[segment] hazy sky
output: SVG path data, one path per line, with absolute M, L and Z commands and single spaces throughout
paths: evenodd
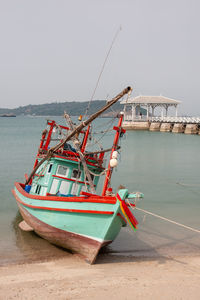
M 129 84 L 134 87 L 133 97 L 139 94 L 148 95 L 162 95 L 182 101 L 181 108 L 181 113 L 191 115 L 200 115 L 200 25 L 200 0 L 55 0 L 0 0 L 0 35 L 1 39 L 0 52 L 0 107 L 14 108 L 20 105 L 37 104 L 58 101 L 85 101 L 90 99 L 97 81 L 104 60 L 113 38 L 120 25 L 122 29 L 113 47 L 94 98 L 103 99 L 114 96 Z

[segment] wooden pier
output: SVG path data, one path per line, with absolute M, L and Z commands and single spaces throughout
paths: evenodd
M 144 130 L 166 132 L 180 133 L 191 134 L 200 134 L 200 117 L 178 117 L 178 105 L 182 102 L 162 96 L 138 96 L 131 99 L 124 100 L 120 103 L 124 105 L 124 121 L 122 125 L 124 129 L 129 130 Z M 175 108 L 175 116 L 168 116 L 169 110 L 171 108 Z M 155 109 L 159 110 L 160 116 L 155 116 Z
M 169 132 L 176 133 L 195 134 L 199 134 L 200 136 L 200 119 L 198 116 L 197 118 L 191 117 L 149 117 L 147 121 L 144 117 L 140 119 L 131 120 L 127 121 L 127 120 L 123 122 L 123 128 L 127 130 L 147 130 L 152 131 Z

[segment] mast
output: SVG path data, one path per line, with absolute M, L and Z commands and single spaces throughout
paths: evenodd
M 114 126 L 113 129 L 117 131 L 116 132 L 114 140 L 110 157 L 110 159 L 111 161 L 112 157 L 113 152 L 117 150 L 118 148 L 118 144 L 119 138 L 121 133 L 125 133 L 126 131 L 121 127 L 123 119 L 123 114 L 120 114 L 119 120 L 118 122 L 118 126 Z M 109 162 L 108 169 L 106 173 L 105 178 L 104 184 L 102 192 L 102 196 L 105 196 L 106 194 L 106 192 L 110 184 L 110 181 L 113 169 L 110 165 L 110 161 Z

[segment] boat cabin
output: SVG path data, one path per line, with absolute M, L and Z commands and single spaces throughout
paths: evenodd
M 61 158 L 52 158 L 50 162 L 44 166 L 42 165 L 38 170 L 37 174 L 35 174 L 32 184 L 30 192 L 32 194 L 37 194 L 43 196 L 49 195 L 66 196 L 79 196 L 81 191 L 89 191 L 89 185 L 88 181 L 83 177 L 85 177 L 84 173 L 83 168 L 80 168 L 79 164 L 75 162 L 67 162 Z M 91 174 L 95 187 L 98 183 L 99 177 Z M 96 172 L 95 168 L 92 172 Z M 41 169 L 45 168 L 45 170 Z
M 29 185 L 25 190 L 29 190 L 30 194 L 44 196 L 75 196 L 79 196 L 81 192 L 90 192 L 90 186 L 85 174 L 79 155 L 71 143 L 67 142 L 60 148 L 54 154 L 51 158 L 43 163 L 38 169 Z M 88 169 L 95 188 L 96 189 L 99 179 L 98 174 L 102 172 L 104 169 L 102 165 L 103 161 L 104 153 L 97 154 L 84 152 L 85 150 L 89 133 L 89 126 L 86 131 L 82 131 L 79 138 L 81 146 L 81 151 L 85 156 Z M 49 130 L 43 131 L 40 145 L 34 168 L 46 154 L 49 148 L 51 143 L 62 139 L 63 130 L 68 131 L 68 127 L 61 126 L 56 124 L 55 121 L 48 121 L 48 125 L 50 126 Z M 56 132 L 59 137 L 55 137 Z M 55 136 L 52 138 L 52 133 Z

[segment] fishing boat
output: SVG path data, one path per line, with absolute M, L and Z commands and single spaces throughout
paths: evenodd
M 134 198 L 144 196 L 141 194 L 130 194 L 126 188 L 120 189 L 114 193 L 111 186 L 111 177 L 113 170 L 117 164 L 118 143 L 120 138 L 125 132 L 122 126 L 123 114 L 118 115 L 118 125 L 112 128 L 115 132 L 113 144 L 111 148 L 98 151 L 89 152 L 87 147 L 88 141 L 91 131 L 91 122 L 95 119 L 123 96 L 131 91 L 129 86 L 114 98 L 106 103 L 104 107 L 97 112 L 90 116 L 87 120 L 81 121 L 79 125 L 75 126 L 67 112 L 64 116 L 68 126 L 59 125 L 53 120 L 47 120 L 48 129 L 43 130 L 38 152 L 33 169 L 30 175 L 25 176 L 26 180 L 25 183 L 16 182 L 13 192 L 23 220 L 19 225 L 22 230 L 33 230 L 40 236 L 52 243 L 67 249 L 82 256 L 90 264 L 94 263 L 100 249 L 114 240 L 118 234 L 121 228 L 129 223 L 132 229 L 136 229 L 138 223 L 131 210 L 131 205 L 134 209 Z M 105 178 L 101 194 L 96 193 L 100 175 L 105 175 Z M 104 163 L 105 152 L 110 152 L 110 159 L 107 168 Z M 59 142 L 52 146 L 55 141 L 55 134 L 57 134 Z

